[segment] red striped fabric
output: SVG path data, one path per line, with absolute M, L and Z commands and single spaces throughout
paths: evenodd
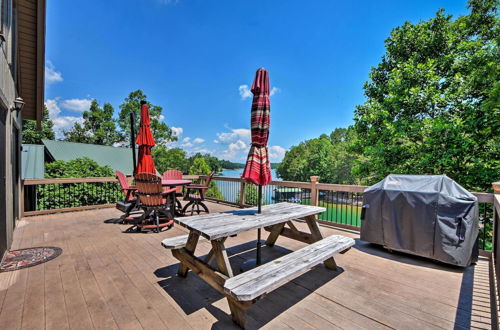
M 149 173 L 156 174 L 156 170 L 153 159 L 151 153 L 152 146 L 156 145 L 150 129 L 150 122 L 149 109 L 147 104 L 143 104 L 141 107 L 141 115 L 139 133 L 136 139 L 136 143 L 139 145 L 138 162 L 136 167 L 134 173 Z
M 251 128 L 252 144 L 248 156 L 245 168 L 242 177 L 249 183 L 257 185 L 267 185 L 272 180 L 267 144 L 269 135 L 270 121 L 270 100 L 269 95 L 270 91 L 269 80 L 269 75 L 267 70 L 260 68 L 257 72 L 250 92 L 254 93 L 251 112 Z

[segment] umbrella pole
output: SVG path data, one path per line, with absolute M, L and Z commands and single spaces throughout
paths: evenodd
M 257 242 L 257 246 L 256 253 L 257 253 L 256 260 L 256 266 L 261 265 L 261 228 L 258 228 Z M 262 196 L 262 185 L 259 185 L 258 188 L 258 214 L 262 213 L 261 212 Z
M 136 163 L 135 141 L 135 117 L 133 112 L 130 112 L 130 130 L 131 140 L 130 142 L 132 150 L 133 156 L 133 172 L 135 172 L 136 165 L 137 161 Z

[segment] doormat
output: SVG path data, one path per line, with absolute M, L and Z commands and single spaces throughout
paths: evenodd
M 0 272 L 6 272 L 34 266 L 48 261 L 54 259 L 62 253 L 62 249 L 57 247 L 32 247 L 34 248 L 29 248 L 9 251 L 6 255 L 4 262 L 0 266 Z

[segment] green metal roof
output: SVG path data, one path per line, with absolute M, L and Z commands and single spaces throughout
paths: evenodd
M 92 159 L 102 166 L 109 165 L 114 170 L 118 170 L 127 175 L 133 174 L 132 156 L 132 152 L 130 148 L 117 147 L 68 142 L 65 141 L 41 140 L 54 160 L 61 160 L 66 161 L 84 157 Z
M 21 179 L 37 179 L 44 178 L 45 167 L 44 164 L 44 145 L 24 144 L 22 145 L 21 162 Z

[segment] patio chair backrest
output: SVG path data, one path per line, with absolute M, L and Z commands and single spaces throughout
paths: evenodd
M 170 170 L 168 170 L 163 173 L 163 179 L 166 180 L 182 180 L 183 176 L 182 172 L 178 170 L 172 169 Z M 182 186 L 177 186 L 176 189 L 176 193 L 181 193 L 182 191 Z
M 115 172 L 116 177 L 118 180 L 121 188 L 124 194 L 124 195 L 129 197 L 129 199 L 133 198 L 132 194 L 130 194 L 128 190 L 130 187 L 129 183 L 124 173 L 121 172 L 117 170 Z
M 149 173 L 139 173 L 134 176 L 137 189 L 137 193 L 141 206 L 145 206 L 150 207 L 163 205 L 163 195 L 162 197 L 163 190 L 161 180 L 161 178 L 153 174 Z
M 213 176 L 215 175 L 215 171 L 212 171 L 209 175 L 201 176 L 200 175 L 200 179 L 204 178 L 204 183 L 203 185 L 208 188 Z
M 125 174 L 117 170 L 116 169 L 115 174 L 117 179 L 118 179 L 120 186 L 124 192 L 125 194 L 127 189 L 129 188 L 129 184 L 126 178 Z

